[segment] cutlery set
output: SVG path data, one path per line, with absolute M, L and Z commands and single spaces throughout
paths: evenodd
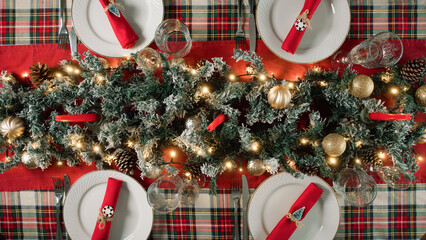
M 58 44 L 57 48 L 58 50 L 62 50 L 66 49 L 68 44 L 70 44 L 71 54 L 72 55 L 77 52 L 77 38 L 73 24 L 69 33 L 66 27 L 66 18 L 65 14 L 66 6 L 66 0 L 59 0 L 60 16 L 59 14 L 60 26 L 58 34 Z
M 249 36 L 250 48 L 250 52 L 253 53 L 255 52 L 256 44 L 257 33 L 256 32 L 256 26 L 254 12 L 255 4 L 255 0 L 249 0 L 249 7 L 250 11 L 249 20 Z M 242 12 L 243 0 L 238 0 L 238 23 L 237 30 L 235 34 L 236 48 L 239 49 L 244 50 L 245 40 L 245 35 L 244 31 L 242 27 Z
M 71 185 L 70 182 L 68 175 L 64 174 L 64 184 L 62 184 L 61 178 L 57 177 L 52 177 L 53 182 L 54 186 L 54 190 L 56 206 L 55 212 L 56 224 L 56 239 L 63 239 L 62 237 L 61 216 L 61 206 L 65 200 L 66 196 L 67 198 L 67 193 Z M 67 233 L 67 239 L 70 239 L 68 235 Z
M 248 217 L 247 213 L 249 198 L 249 190 L 248 183 L 247 179 L 245 175 L 242 175 L 242 184 L 236 182 L 231 185 L 231 199 L 233 200 L 234 206 L 234 224 L 233 239 L 236 240 L 240 240 L 239 221 L 238 215 L 239 211 L 238 210 L 240 205 L 241 195 L 242 194 L 243 221 L 243 240 L 248 240 L 249 238 L 248 227 Z M 242 189 L 241 191 L 241 187 L 242 185 Z

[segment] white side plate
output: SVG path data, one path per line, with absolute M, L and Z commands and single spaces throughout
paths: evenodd
M 123 14 L 130 25 L 140 39 L 136 42 L 135 46 L 129 49 L 123 49 L 117 39 L 99 0 L 74 0 L 72 7 L 72 18 L 75 30 L 80 40 L 91 50 L 101 55 L 109 57 L 123 57 L 128 56 L 133 53 L 148 46 L 153 40 L 157 26 L 162 22 L 164 12 L 162 0 L 132 0 L 120 1 L 124 8 Z
M 279 57 L 291 62 L 300 63 L 311 63 L 320 61 L 332 55 L 343 43 L 348 33 L 350 25 L 350 9 L 347 0 L 322 0 L 311 19 L 311 23 L 312 29 L 307 29 L 294 55 L 281 49 L 282 44 L 303 7 L 304 1 L 296 0 L 260 0 L 257 10 L 257 24 L 258 30 L 264 42 L 269 49 Z
M 288 173 L 280 173 L 269 178 L 259 186 L 253 195 L 249 205 L 248 216 L 250 231 L 255 240 L 262 240 L 266 238 L 276 225 L 288 211 L 293 204 L 311 182 L 315 183 L 319 187 L 324 190 L 318 202 L 312 208 L 301 222 L 305 225 L 295 231 L 290 239 L 296 240 L 305 239 L 326 240 L 333 239 L 339 226 L 340 210 L 337 199 L 331 187 L 323 180 L 318 177 L 313 177 L 305 176 L 304 179 L 297 179 Z
M 146 239 L 150 234 L 153 222 L 153 211 L 147 201 L 147 196 L 145 191 L 141 185 L 134 179 L 122 173 L 115 171 L 108 170 L 106 171 L 99 171 L 91 172 L 81 177 L 74 183 L 69 191 L 64 205 L 63 212 L 65 225 L 69 235 L 73 239 L 85 240 L 90 239 L 95 227 L 96 222 L 106 189 L 108 177 L 116 178 L 123 181 L 119 196 L 113 221 L 111 226 L 109 239 L 124 239 L 128 240 L 133 239 L 137 240 Z

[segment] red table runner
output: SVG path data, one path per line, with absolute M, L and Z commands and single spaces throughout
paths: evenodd
M 66 173 L 70 176 L 72 183 L 84 174 L 96 170 L 96 166 L 91 166 L 84 165 L 78 167 L 56 166 L 52 166 L 43 171 L 41 169 L 29 170 L 22 166 L 10 170 L 0 175 L 0 191 L 35 190 L 42 190 L 53 189 L 52 176 L 62 176 Z M 20 46 L 4 46 L 0 47 L 0 69 L 8 71 L 18 77 L 30 72 L 29 67 L 38 62 L 45 63 L 51 67 L 57 66 L 60 61 L 66 59 L 72 59 L 68 50 L 56 51 L 57 45 L 22 45 Z M 230 65 L 237 74 L 241 74 L 245 73 L 247 63 L 241 61 L 237 63 L 232 58 L 235 45 L 235 41 L 212 41 L 208 42 L 194 42 L 190 53 L 185 58 L 188 64 L 193 66 L 201 59 L 210 59 L 213 57 L 222 57 Z M 267 48 L 263 42 L 259 40 L 257 44 L 258 47 L 256 53 L 262 58 L 267 70 L 273 72 L 276 77 L 280 79 L 296 80 L 298 76 L 302 77 L 307 68 L 318 67 L 325 69 L 331 68 L 330 59 L 326 59 L 320 62 L 312 64 L 297 64 L 288 62 L 277 57 Z M 402 64 L 414 58 L 423 56 L 426 51 L 426 40 L 414 39 L 411 40 L 403 39 L 404 50 L 404 54 L 399 64 Z M 234 173 L 224 173 L 218 180 L 218 188 L 228 188 Z M 246 173 L 250 187 L 256 187 L 265 179 L 270 176 L 267 172 L 263 176 L 255 177 Z M 420 165 L 420 169 L 416 175 L 419 182 L 426 182 L 426 159 Z M 363 40 L 361 39 L 347 39 L 341 48 L 349 50 Z M 353 67 L 362 74 L 373 74 L 384 69 L 369 70 L 358 66 Z M 150 179 L 141 180 L 137 171 L 134 176 L 145 188 L 154 180 Z M 420 155 L 426 156 L 426 145 L 422 144 L 418 144 L 415 148 Z M 112 67 L 119 63 L 120 59 L 108 59 Z M 80 43 L 78 47 L 80 53 L 87 51 L 87 48 Z M 150 46 L 156 48 L 155 43 Z

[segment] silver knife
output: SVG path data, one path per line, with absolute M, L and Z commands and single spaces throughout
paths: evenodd
M 77 38 L 76 34 L 74 30 L 74 28 L 72 25 L 70 32 L 69 31 L 69 36 L 71 52 L 71 56 L 73 56 L 76 52 L 77 54 Z
M 247 240 L 249 239 L 248 226 L 248 217 L 247 212 L 248 208 L 249 196 L 249 188 L 247 179 L 245 175 L 242 175 L 242 185 L 243 203 L 243 240 Z
M 64 192 L 65 194 L 64 199 L 66 198 L 70 187 L 71 186 L 70 181 L 70 180 L 67 174 L 64 174 Z M 68 234 L 68 233 L 67 231 L 66 238 L 67 240 L 71 239 L 70 238 Z
M 250 48 L 250 52 L 253 53 L 255 52 L 256 46 L 256 40 L 257 36 L 256 31 L 256 26 L 254 12 L 254 5 L 256 0 L 249 0 L 250 13 L 249 20 L 249 34 Z

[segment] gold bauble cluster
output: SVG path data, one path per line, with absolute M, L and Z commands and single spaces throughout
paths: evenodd
M 374 89 L 374 83 L 372 79 L 369 76 L 365 75 L 357 75 L 349 84 L 349 92 L 354 96 L 358 98 L 365 98 L 370 96 Z
M 13 116 L 9 116 L 4 119 L 1 123 L 0 128 L 2 135 L 8 138 L 16 138 L 22 136 L 25 130 L 24 122 L 21 118 Z
M 271 106 L 272 107 L 278 109 L 282 109 L 288 106 L 290 102 L 291 98 L 291 94 L 289 89 L 287 86 L 281 85 L 277 85 L 270 89 L 268 93 L 268 102 Z
M 247 162 L 247 169 L 248 173 L 254 176 L 259 176 L 264 174 L 266 170 L 265 165 L 264 165 L 262 160 L 258 159 L 252 159 Z
M 322 144 L 323 149 L 326 154 L 332 157 L 336 157 L 339 156 L 344 153 L 344 152 L 346 148 L 346 141 L 344 137 L 340 135 L 335 133 L 330 133 L 332 134 L 329 134 L 323 139 Z
M 426 85 L 424 85 L 420 87 L 416 90 L 415 97 L 415 99 L 418 105 L 422 107 L 426 107 Z

